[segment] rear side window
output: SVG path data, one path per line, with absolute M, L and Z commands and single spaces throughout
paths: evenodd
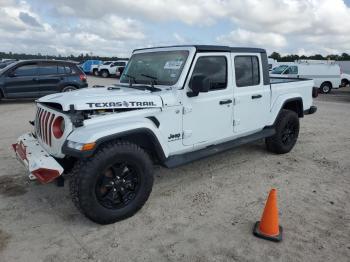
M 15 76 L 32 76 L 37 74 L 37 65 L 35 64 L 27 64 L 29 65 L 24 65 L 17 68 L 16 68 L 14 72 Z
M 226 57 L 222 56 L 207 56 L 203 57 L 199 57 L 196 63 L 192 76 L 197 75 L 203 75 L 209 78 L 211 83 L 210 88 L 210 90 L 214 90 L 225 89 L 227 85 L 227 64 Z
M 38 74 L 41 75 L 53 75 L 57 74 L 57 65 L 40 65 L 38 69 Z
M 235 67 L 236 83 L 237 87 L 254 86 L 259 84 L 260 82 L 259 60 L 257 56 L 236 56 L 235 59 Z
M 65 74 L 66 72 L 65 71 L 65 67 L 60 65 L 57 67 L 58 73 L 59 74 Z
M 65 66 L 65 70 L 66 74 L 73 74 L 72 68 L 69 66 Z

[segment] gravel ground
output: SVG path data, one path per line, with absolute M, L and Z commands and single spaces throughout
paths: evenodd
M 0 262 L 24 261 L 207 261 L 349 261 L 350 251 L 350 88 L 335 91 L 330 95 L 320 95 L 315 102 L 318 107 L 318 114 L 302 118 L 300 138 L 291 153 L 284 155 L 274 155 L 266 151 L 262 141 L 248 145 L 172 170 L 155 167 L 155 184 L 150 198 L 142 210 L 130 219 L 112 225 L 102 226 L 93 223 L 80 214 L 72 204 L 67 187 L 59 188 L 54 185 L 42 185 L 27 182 L 24 170 L 14 158 L 9 146 L 20 135 L 30 129 L 28 122 L 33 118 L 34 106 L 31 100 L 18 102 L 4 101 L 0 103 L 1 128 L 0 139 Z M 255 238 L 251 233 L 254 222 L 260 218 L 268 192 L 273 187 L 278 188 L 280 222 L 284 229 L 284 240 L 279 244 Z M 105 79 L 89 77 L 89 84 L 105 84 Z M 108 79 L 109 83 L 115 83 L 117 79 Z

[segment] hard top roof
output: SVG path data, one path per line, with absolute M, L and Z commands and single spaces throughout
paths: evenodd
M 146 50 L 160 48 L 182 47 L 195 47 L 197 52 L 225 52 L 242 53 L 246 52 L 247 53 L 266 53 L 265 49 L 258 48 L 242 47 L 231 47 L 227 46 L 211 45 L 176 45 L 172 46 L 164 46 L 158 47 L 144 48 L 133 50 L 135 51 Z

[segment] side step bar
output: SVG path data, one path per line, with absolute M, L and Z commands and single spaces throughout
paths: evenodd
M 212 145 L 194 152 L 186 153 L 184 154 L 171 156 L 164 161 L 163 163 L 165 167 L 172 168 L 187 164 L 196 160 L 202 159 L 218 153 L 226 151 L 233 148 L 261 139 L 268 137 L 273 136 L 276 132 L 274 128 L 266 128 L 261 131 L 257 133 L 226 142 L 216 145 Z

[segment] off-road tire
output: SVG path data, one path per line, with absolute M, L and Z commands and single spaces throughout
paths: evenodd
M 77 161 L 71 173 L 70 184 L 70 193 L 74 204 L 84 215 L 93 221 L 100 224 L 110 224 L 127 218 L 132 216 L 141 209 L 149 197 L 152 190 L 153 180 L 152 163 L 148 154 L 143 149 L 136 145 L 126 141 L 116 141 L 100 148 L 95 155 L 88 159 Z M 123 207 L 116 209 L 107 208 L 100 203 L 97 197 L 96 190 L 96 185 L 99 178 L 106 169 L 118 161 L 121 161 L 125 159 L 134 165 L 134 168 L 140 172 L 140 186 L 134 198 L 130 203 Z
M 332 85 L 329 83 L 323 83 L 320 87 L 320 92 L 323 94 L 328 94 L 330 93 L 332 89 Z
M 275 125 L 276 134 L 272 136 L 265 139 L 266 146 L 268 151 L 278 154 L 284 154 L 290 152 L 296 143 L 299 133 L 299 128 L 300 128 L 298 115 L 294 111 L 288 110 L 283 109 L 279 115 Z M 290 140 L 285 141 L 285 136 L 289 133 L 288 129 L 292 126 L 291 131 L 295 133 L 291 135 Z

